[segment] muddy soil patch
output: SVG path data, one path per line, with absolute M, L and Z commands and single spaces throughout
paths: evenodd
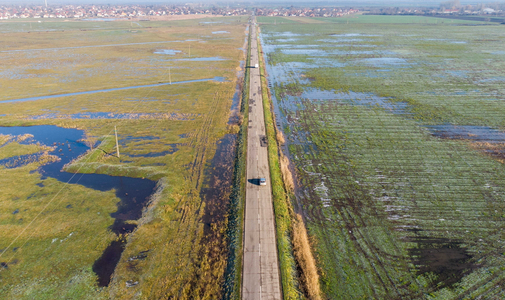
M 409 249 L 409 253 L 415 266 L 418 274 L 423 274 L 432 273 L 428 277 L 433 279 L 431 282 L 432 288 L 437 290 L 447 287 L 451 287 L 460 281 L 463 277 L 479 267 L 472 259 L 473 255 L 464 247 L 461 241 L 455 241 L 450 239 L 444 238 L 417 237 L 412 239 L 411 242 L 417 243 L 417 247 Z

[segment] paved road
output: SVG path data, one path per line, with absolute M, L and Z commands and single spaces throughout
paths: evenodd
M 249 122 L 247 146 L 247 179 L 245 215 L 244 246 L 242 288 L 242 299 L 281 299 L 281 293 L 274 218 L 267 149 L 261 142 L 261 137 L 265 135 L 265 126 L 260 85 L 260 78 L 259 69 L 250 67 L 250 95 Z M 258 63 L 258 55 L 255 25 L 250 25 L 252 35 L 251 44 L 251 67 Z M 259 178 L 266 178 L 267 186 L 259 186 Z

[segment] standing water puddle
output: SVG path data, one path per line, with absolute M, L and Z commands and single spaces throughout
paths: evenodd
M 498 142 L 505 142 L 505 132 L 499 131 L 495 129 L 489 127 L 481 126 L 469 126 L 447 125 L 433 125 L 429 126 L 426 126 L 434 136 L 445 139 L 463 139 L 475 141 L 495 143 Z
M 401 58 L 389 57 L 380 57 L 378 58 L 368 58 L 360 60 L 357 62 L 362 62 L 376 67 L 391 66 L 401 66 L 406 65 L 408 64 L 406 60 Z
M 220 57 L 197 57 L 193 58 L 177 59 L 173 59 L 173 61 L 222 61 L 227 60 L 227 59 Z
M 180 50 L 166 49 L 160 49 L 153 52 L 156 54 L 175 55 L 176 55 L 176 54 L 181 52 Z
M 445 125 L 436 125 L 432 126 L 426 126 L 433 136 L 444 139 L 453 139 L 470 141 L 470 147 L 476 150 L 491 156 L 503 162 L 505 159 L 505 132 L 488 127 L 482 126 L 467 126 Z
M 239 110 L 240 98 L 243 84 L 244 68 L 245 62 L 241 60 L 240 65 L 240 71 L 237 72 L 237 78 L 238 78 L 234 95 L 233 94 L 232 104 L 230 110 L 230 114 L 227 125 L 237 124 L 239 123 L 240 117 Z
M 92 189 L 103 191 L 115 190 L 116 196 L 121 200 L 117 204 L 118 210 L 110 215 L 116 219 L 110 229 L 120 237 L 124 234 L 132 232 L 136 226 L 125 222 L 129 220 L 138 220 L 141 216 L 143 207 L 154 190 L 156 182 L 146 179 L 135 178 L 97 174 L 74 174 L 61 171 L 63 166 L 84 153 L 90 148 L 80 140 L 85 136 L 82 130 L 62 128 L 51 125 L 41 125 L 28 127 L 0 127 L 0 134 L 9 135 L 19 135 L 30 134 L 34 137 L 20 143 L 25 144 L 39 142 L 44 145 L 56 147 L 49 154 L 58 156 L 61 160 L 41 166 L 38 170 L 44 179 L 50 177 L 69 184 L 79 184 Z M 111 276 L 123 252 L 126 241 L 121 237 L 118 241 L 112 242 L 93 266 L 93 270 L 98 276 L 99 286 L 107 286 L 110 282 Z
M 202 218 L 202 220 L 205 225 L 204 229 L 205 235 L 210 234 L 212 230 L 211 225 L 219 221 L 223 221 L 227 211 L 227 200 L 226 196 L 231 192 L 231 183 L 233 171 L 233 165 L 235 154 L 236 134 L 226 134 L 222 139 L 217 142 L 217 148 L 216 153 L 212 160 L 210 165 L 206 168 L 205 177 L 206 188 L 202 188 L 201 193 L 201 197 L 205 202 L 205 213 Z
M 221 258 L 229 257 L 229 243 L 233 243 L 233 241 L 229 241 L 221 231 L 228 226 L 227 222 L 230 204 L 230 197 L 233 181 L 234 164 L 236 156 L 236 146 L 237 134 L 226 134 L 222 139 L 217 142 L 217 147 L 216 152 L 210 163 L 205 169 L 205 173 L 204 187 L 201 188 L 200 196 L 205 206 L 203 215 L 201 221 L 204 225 L 204 229 L 203 236 L 200 242 L 202 246 L 199 255 L 203 257 L 207 256 L 206 264 L 208 264 L 210 269 L 219 269 L 221 262 Z M 193 282 L 199 281 L 198 275 Z M 205 254 L 207 250 L 211 254 Z
M 372 93 L 368 93 L 354 92 L 350 91 L 346 93 L 340 92 L 321 90 L 313 88 L 305 88 L 300 98 L 310 100 L 311 103 L 317 103 L 322 101 L 333 100 L 352 105 L 373 107 L 375 106 L 383 108 L 385 110 L 394 114 L 406 114 L 406 110 L 409 105 L 405 102 L 392 102 L 390 98 L 384 97 L 380 97 Z

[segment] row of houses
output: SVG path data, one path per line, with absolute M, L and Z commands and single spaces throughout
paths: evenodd
M 342 17 L 342 16 L 354 14 L 359 12 L 359 10 L 354 8 L 339 8 L 335 7 L 311 8 L 298 8 L 291 7 L 287 8 L 274 8 L 276 9 L 268 8 L 257 8 L 254 13 L 259 16 L 282 16 L 315 17 Z
M 0 6 L 0 19 L 29 18 L 129 18 L 151 16 L 182 15 L 197 14 L 227 15 L 228 16 L 249 14 L 247 10 L 243 8 L 215 7 L 205 7 L 202 5 L 185 5 L 181 6 L 173 5 L 74 5 L 55 6 L 11 5 Z
M 484 4 L 475 5 L 455 6 L 446 7 L 442 6 L 436 8 L 430 7 L 394 7 L 372 8 L 367 11 L 371 14 L 394 15 L 501 15 L 505 14 L 505 2 L 501 5 L 494 5 L 494 7 L 490 7 Z

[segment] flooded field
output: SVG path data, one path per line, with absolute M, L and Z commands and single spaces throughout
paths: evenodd
M 295 207 L 304 217 L 311 235 L 321 276 L 322 289 L 328 299 L 402 299 L 503 298 L 505 277 L 503 269 L 505 236 L 500 228 L 505 225 L 505 196 L 504 137 L 505 91 L 499 79 L 504 76 L 505 64 L 495 54 L 505 42 L 504 26 L 452 26 L 427 18 L 361 16 L 350 24 L 344 23 L 347 18 L 320 19 L 314 24 L 270 22 L 261 26 L 261 36 L 267 67 L 268 78 L 278 126 L 287 138 L 284 150 L 294 163 L 297 182 Z
M 54 145 L 52 150 L 46 153 L 59 158 L 36 169 L 41 175 L 42 182 L 37 185 L 44 188 L 44 179 L 50 177 L 67 184 L 78 184 L 94 190 L 103 191 L 114 190 L 120 200 L 117 204 L 118 209 L 109 215 L 114 218 L 114 223 L 110 226 L 110 230 L 119 236 L 133 232 L 137 225 L 125 223 L 131 220 L 137 220 L 141 217 L 143 208 L 149 198 L 154 191 L 155 183 L 147 179 L 113 176 L 102 174 L 81 174 L 77 176 L 71 173 L 61 172 L 64 166 L 87 151 L 89 147 L 82 142 L 83 132 L 75 129 L 67 129 L 49 125 L 42 125 L 29 127 L 6 127 L 0 128 L 0 135 L 19 136 L 27 135 L 34 136 L 23 141 L 22 144 L 41 143 L 47 145 Z M 125 240 L 121 238 L 112 242 L 104 251 L 103 257 L 107 252 L 109 258 L 94 264 L 93 271 L 98 275 L 99 286 L 108 286 L 111 276 L 124 248 Z M 14 167 L 21 167 L 33 161 L 34 156 L 23 157 L 17 156 L 9 158 L 18 162 Z M 72 209 L 72 204 L 68 204 L 65 208 Z M 22 218 L 24 214 L 16 216 Z
M 85 22 L 42 22 L 28 32 L 25 22 L 2 22 L 2 33 L 5 39 L 0 48 L 2 94 L 0 98 L 0 200 L 0 294 L 7 299 L 129 299 L 141 294 L 148 298 L 219 298 L 223 291 L 224 275 L 228 259 L 227 220 L 228 198 L 231 188 L 241 87 L 238 83 L 244 69 L 244 41 L 247 17 L 216 18 L 222 22 L 206 24 L 207 19 L 166 22 L 151 21 L 148 28 L 129 22 L 107 22 L 90 20 Z
M 89 91 L 72 93 L 53 95 L 25 98 L 5 100 L 0 102 L 0 103 L 6 103 L 19 102 L 32 101 L 48 99 L 63 97 L 68 97 L 81 95 L 85 95 L 99 93 L 115 91 L 127 90 L 131 89 L 148 88 L 176 84 L 185 84 L 195 82 L 200 82 L 211 81 L 222 82 L 225 80 L 224 77 L 219 76 L 211 79 L 203 79 L 191 80 L 179 82 L 170 82 L 160 83 L 148 85 L 135 86 L 116 88 Z

